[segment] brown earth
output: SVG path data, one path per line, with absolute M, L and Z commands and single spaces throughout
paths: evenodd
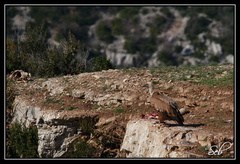
M 187 76 L 188 80 L 174 80 L 165 78 L 168 72 L 158 73 L 152 72 L 148 69 L 139 69 L 132 68 L 120 70 L 112 70 L 90 73 L 85 73 L 77 75 L 52 78 L 48 78 L 35 79 L 27 83 L 17 83 L 17 94 L 31 100 L 34 105 L 42 107 L 45 111 L 50 110 L 66 111 L 66 117 L 73 115 L 90 114 L 96 114 L 99 118 L 97 125 L 97 131 L 102 134 L 108 135 L 118 145 L 105 151 L 117 154 L 120 145 L 123 139 L 127 122 L 136 118 L 140 118 L 140 114 L 145 114 L 156 113 L 155 109 L 146 101 L 149 95 L 148 88 L 141 87 L 149 81 L 154 81 L 156 89 L 164 90 L 166 95 L 170 97 L 178 103 L 179 108 L 184 108 L 188 113 L 184 115 L 184 126 L 198 126 L 212 134 L 222 134 L 223 137 L 230 137 L 234 138 L 234 127 L 235 123 L 234 110 L 234 94 L 233 85 L 223 87 L 217 86 L 210 87 L 206 85 L 192 82 L 198 80 L 202 77 L 193 76 L 195 77 Z M 110 98 L 96 102 L 90 97 L 103 97 L 108 94 L 111 96 L 115 95 L 120 97 L 111 100 Z M 224 76 L 224 71 L 233 71 L 233 67 L 231 66 L 225 66 L 223 70 L 215 76 Z M 202 151 L 200 146 L 192 150 L 194 153 L 201 154 L 206 158 L 206 151 Z M 85 90 L 85 94 L 78 96 L 73 96 L 74 90 Z M 50 80 L 54 81 L 54 86 L 50 89 L 43 85 Z M 86 92 L 91 92 L 91 94 L 86 97 Z M 233 147 L 227 151 L 233 151 Z M 212 139 L 215 143 L 217 140 Z M 61 90 L 53 90 L 56 88 Z

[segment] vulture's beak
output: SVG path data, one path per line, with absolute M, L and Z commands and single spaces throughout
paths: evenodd
M 149 84 L 145 84 L 141 87 L 149 87 Z

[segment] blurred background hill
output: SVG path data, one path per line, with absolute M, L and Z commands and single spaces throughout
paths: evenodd
M 44 34 L 47 42 L 47 46 L 57 46 L 61 45 L 61 41 L 65 39 L 69 36 L 69 32 L 88 49 L 90 59 L 95 56 L 105 56 L 116 68 L 127 67 L 148 67 L 164 65 L 192 65 L 218 63 L 233 63 L 234 56 L 234 6 L 97 6 L 33 6 L 29 7 L 13 6 L 6 6 L 6 25 L 7 41 L 14 42 L 17 47 L 20 41 L 26 39 L 26 31 L 29 26 L 33 29 L 39 27 L 44 21 L 47 30 Z

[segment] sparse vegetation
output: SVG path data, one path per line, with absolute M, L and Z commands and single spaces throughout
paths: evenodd
M 216 66 L 180 66 L 176 67 L 176 66 L 161 67 L 151 68 L 151 72 L 155 74 L 160 73 L 161 78 L 166 79 L 168 79 L 174 81 L 188 81 L 196 84 L 200 84 L 205 85 L 209 87 L 215 87 L 213 86 L 220 87 L 233 87 L 234 81 L 234 72 L 232 71 L 228 71 L 224 68 L 224 64 L 222 67 Z
M 84 118 L 79 121 L 79 125 L 81 129 L 81 132 L 86 135 L 91 135 L 89 134 L 94 133 L 95 125 L 96 123 L 95 118 L 87 117 Z
M 96 151 L 95 147 L 94 147 L 90 144 L 83 140 L 84 139 L 79 138 L 73 145 L 73 147 L 70 151 L 70 158 L 93 158 Z
M 102 90 L 105 91 L 110 88 L 108 86 L 104 86 L 103 85 Z
M 149 23 L 148 26 L 150 30 L 151 36 L 154 36 L 162 33 L 168 30 L 172 25 L 174 21 L 174 17 L 172 13 L 170 12 L 168 8 L 162 8 L 161 11 L 164 15 L 156 15 L 154 19 L 153 23 Z
M 59 46 L 52 46 L 48 44 L 47 37 L 48 32 L 45 21 L 39 26 L 32 28 L 29 24 L 25 35 L 26 39 L 24 41 L 20 41 L 20 43 L 15 43 L 11 41 L 7 41 L 7 49 L 6 53 L 7 57 L 7 74 L 16 69 L 20 69 L 29 72 L 34 76 L 45 77 L 49 77 L 70 74 L 76 74 L 84 72 L 99 71 L 113 68 L 112 63 L 104 57 L 100 57 L 98 56 L 92 60 L 89 59 L 89 53 L 85 45 L 81 42 L 70 32 L 68 33 L 67 38 L 61 41 Z
M 70 111 L 78 108 L 79 107 L 71 106 L 67 109 L 69 110 L 70 110 Z
M 114 40 L 114 36 L 112 34 L 112 30 L 108 25 L 103 22 L 100 22 L 96 28 L 96 33 L 99 39 L 109 44 L 110 42 L 111 44 Z
M 112 34 L 115 35 L 122 35 L 124 32 L 123 23 L 121 18 L 117 18 L 113 19 L 111 23 L 112 25 Z
M 68 40 L 69 32 L 75 37 L 76 41 L 80 41 L 82 46 L 83 42 L 89 51 L 89 58 L 94 57 L 94 52 L 98 56 L 106 54 L 100 54 L 100 50 L 106 49 L 109 44 L 122 37 L 126 40 L 123 49 L 132 54 L 138 53 L 141 60 L 137 60 L 136 66 L 146 66 L 145 60 L 156 51 L 162 51 L 169 46 L 173 49 L 170 55 L 178 58 L 173 62 L 171 57 L 164 58 L 168 64 L 181 65 L 183 60 L 187 60 L 180 55 L 180 50 L 178 46 L 183 46 L 183 42 L 189 42 L 194 48 L 195 53 L 191 54 L 194 58 L 209 60 L 209 63 L 214 62 L 220 62 L 225 57 L 230 54 L 234 54 L 234 6 L 174 6 L 170 7 L 166 6 L 113 6 L 89 7 L 82 6 L 72 7 L 46 7 L 46 8 L 35 6 L 30 7 L 29 17 L 35 21 L 29 21 L 25 29 L 17 30 L 13 25 L 13 19 L 16 14 L 23 14 L 15 7 L 9 6 L 7 9 L 7 42 L 8 64 L 7 72 L 16 69 L 20 64 L 22 68 L 29 69 L 30 65 L 41 76 L 46 72 L 51 76 L 62 73 L 61 66 L 62 59 L 58 57 L 61 53 L 54 48 L 49 49 L 50 45 L 46 41 L 50 38 L 60 43 L 64 40 Z M 189 17 L 183 35 L 175 36 L 171 39 L 167 37 L 163 33 L 169 30 L 181 21 L 181 17 Z M 218 57 L 207 58 L 208 48 L 207 41 L 220 44 L 222 52 Z M 79 66 L 73 67 L 66 71 L 71 73 L 90 71 L 89 68 L 79 70 Z M 20 42 L 20 37 L 26 29 L 24 47 Z M 199 34 L 204 35 L 204 41 L 199 41 Z M 42 20 L 46 20 L 44 24 L 49 30 L 42 28 Z M 19 53 L 19 50 L 27 51 L 27 53 Z M 174 15 L 179 12 L 180 17 Z M 75 57 L 79 55 L 79 53 L 72 55 Z M 71 64 L 77 65 L 75 61 Z M 68 59 L 72 56 L 68 54 Z M 25 61 L 29 58 L 30 62 Z M 30 61 L 34 59 L 35 63 Z M 177 45 L 175 40 L 178 40 Z M 68 69 L 64 66 L 63 69 Z
M 159 58 L 157 59 L 163 63 L 163 65 L 170 66 L 171 65 L 175 65 L 174 56 L 173 58 L 172 53 L 167 51 L 168 50 L 164 50 L 160 52 L 159 52 L 157 57 Z
M 91 70 L 94 71 L 99 71 L 103 70 L 114 69 L 114 67 L 111 63 L 110 60 L 109 60 L 102 56 L 97 56 L 99 57 L 96 57 L 92 63 L 93 63 L 92 66 Z
M 15 81 L 9 79 L 9 80 L 6 81 L 6 108 L 10 109 L 11 111 L 12 109 L 12 105 L 15 98 L 16 93 L 14 92 L 16 92 L 15 89 Z
M 15 124 L 11 124 L 9 129 L 7 132 L 7 147 L 6 156 L 9 158 L 37 158 L 38 156 L 38 150 L 37 152 L 38 144 L 38 130 L 36 126 L 25 127 L 25 126 L 18 123 L 13 123 Z
M 190 40 L 194 40 L 197 39 L 197 35 L 201 33 L 203 32 L 201 31 L 208 31 L 208 26 L 211 22 L 208 18 L 201 16 L 203 17 L 195 16 L 197 17 L 192 17 L 189 21 L 187 26 L 185 30 L 185 32 L 187 36 Z
M 118 106 L 120 107 L 117 107 L 114 109 L 114 113 L 119 114 L 125 112 L 125 110 L 123 106 Z
M 152 68 L 127 68 L 115 71 L 108 71 L 89 73 L 83 74 L 82 78 L 78 75 L 60 77 L 48 79 L 50 82 L 55 80 L 61 83 L 61 87 L 65 88 L 61 94 L 57 93 L 53 96 L 50 91 L 41 84 L 46 80 L 42 78 L 26 83 L 16 83 L 16 90 L 18 94 L 21 90 L 21 95 L 28 96 L 33 100 L 37 97 L 36 106 L 44 106 L 44 110 L 50 109 L 58 114 L 60 118 L 57 122 L 54 122 L 54 126 L 58 127 L 58 125 L 66 124 L 69 128 L 73 125 L 73 131 L 69 130 L 63 131 L 59 140 L 53 142 L 59 143 L 62 138 L 77 139 L 69 144 L 69 148 L 64 157 L 81 158 L 111 158 L 120 157 L 118 153 L 126 131 L 126 125 L 129 120 L 138 119 L 141 114 L 147 114 L 156 112 L 153 108 L 145 103 L 148 95 L 148 89 L 140 87 L 148 81 L 152 81 L 155 85 L 156 90 L 161 90 L 168 96 L 177 101 L 180 108 L 184 108 L 190 112 L 184 115 L 186 122 L 186 127 L 202 124 L 201 128 L 214 134 L 223 133 L 230 133 L 233 126 L 233 108 L 232 104 L 233 98 L 232 94 L 234 73 L 232 65 L 213 65 L 209 66 L 164 66 Z M 201 155 L 207 152 L 199 145 L 196 147 L 191 147 L 190 152 L 194 152 Z M 77 90 L 81 93 L 80 89 L 84 89 L 84 94 L 89 96 L 75 97 L 71 94 L 73 90 Z M 131 100 L 130 94 L 137 94 L 138 98 Z M 45 118 L 41 118 L 39 122 L 43 124 L 47 123 Z M 212 139 L 204 137 L 200 140 L 209 142 Z M 8 142 L 7 146 L 11 147 L 13 142 Z M 113 89 L 118 85 L 124 87 L 119 87 L 118 90 Z M 31 156 L 31 153 L 26 155 L 21 157 L 26 157 Z M 70 134 L 65 136 L 65 132 Z M 46 141 L 41 140 L 41 143 Z

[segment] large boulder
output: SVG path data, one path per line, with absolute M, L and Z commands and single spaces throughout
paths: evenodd
M 128 122 L 126 127 L 126 131 L 122 145 L 120 151 L 125 154 L 127 158 L 182 158 L 203 157 L 202 155 L 194 153 L 190 150 L 194 149 L 197 147 L 205 148 L 204 150 L 207 154 L 211 145 L 213 139 L 216 138 L 220 139 L 222 136 L 216 136 L 207 132 L 203 130 L 201 125 L 188 125 L 180 126 L 176 124 L 163 124 L 154 119 L 136 119 Z

